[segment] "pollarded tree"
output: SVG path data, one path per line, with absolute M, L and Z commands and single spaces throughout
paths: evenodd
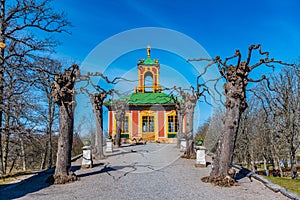
M 76 105 L 75 96 L 75 91 L 74 87 L 76 79 L 79 75 L 79 69 L 78 65 L 73 65 L 64 71 L 64 73 L 61 73 L 55 76 L 55 79 L 51 86 L 51 94 L 54 100 L 58 105 L 60 114 L 59 126 L 59 133 L 58 148 L 56 166 L 54 177 L 54 183 L 61 184 L 77 180 L 77 176 L 71 171 L 71 155 L 73 138 L 74 118 L 74 110 Z
M 112 81 L 108 79 L 108 77 L 99 72 L 93 73 L 88 71 L 87 75 L 81 75 L 80 77 L 80 81 L 88 83 L 84 86 L 80 87 L 80 91 L 84 92 L 90 96 L 90 100 L 92 104 L 95 117 L 96 121 L 96 128 L 95 141 L 93 141 L 94 147 L 94 153 L 98 159 L 102 159 L 106 157 L 105 156 L 103 150 L 103 107 L 104 101 L 107 97 L 108 95 L 112 95 L 112 93 L 117 91 L 112 89 L 110 90 L 106 90 L 99 85 L 94 84 L 91 78 L 92 77 L 99 77 L 105 80 L 106 82 L 107 83 L 112 84 L 116 84 L 120 80 L 127 80 L 121 77 L 115 77 Z M 96 93 L 90 92 L 88 88 L 89 84 L 94 89 L 97 91 Z M 116 105 L 112 105 L 113 107 Z
M 92 94 L 91 96 L 90 94 L 90 100 L 92 104 L 94 109 L 93 111 L 95 115 L 96 119 L 96 125 L 95 144 L 94 153 L 98 159 L 102 159 L 106 157 L 105 156 L 103 150 L 103 107 L 104 99 L 107 97 L 108 93 L 109 92 L 103 91 L 101 92 Z
M 214 64 L 217 64 L 219 72 L 222 78 L 225 79 L 224 88 L 224 92 L 226 99 L 225 105 L 226 109 L 224 123 L 224 127 L 221 133 L 221 136 L 219 140 L 216 155 L 213 161 L 213 167 L 210 176 L 203 179 L 203 181 L 215 182 L 222 184 L 226 183 L 230 184 L 234 184 L 234 180 L 228 177 L 232 163 L 235 143 L 240 121 L 241 115 L 247 107 L 246 98 L 246 88 L 249 82 L 259 82 L 266 79 L 265 75 L 259 80 L 254 80 L 249 77 L 250 72 L 256 68 L 264 64 L 268 66 L 269 63 L 276 63 L 288 65 L 279 60 L 269 59 L 269 52 L 261 52 L 261 45 L 252 45 L 249 47 L 247 59 L 241 62 L 242 56 L 239 50 L 236 50 L 235 55 L 225 59 L 225 62 L 218 56 L 213 59 L 208 59 L 204 58 L 189 60 L 190 61 L 207 61 L 211 62 L 207 65 L 206 69 Z M 253 50 L 259 50 L 260 55 L 264 56 L 260 61 L 252 65 L 250 63 L 251 57 Z M 235 65 L 231 64 L 227 64 L 228 61 L 237 57 L 237 62 Z
M 207 88 L 200 84 L 196 92 L 192 86 L 189 90 L 192 92 L 186 92 L 180 87 L 174 87 L 174 91 L 175 89 L 179 94 L 182 99 L 178 101 L 178 98 L 173 98 L 174 102 L 175 102 L 175 106 L 178 119 L 178 127 L 179 131 L 178 132 L 177 139 L 179 140 L 181 136 L 181 134 L 183 135 L 186 141 L 186 154 L 187 158 L 190 158 L 191 150 L 190 144 L 190 140 L 193 136 L 193 132 L 194 110 L 198 101 L 200 97 L 204 96 L 205 102 L 206 100 L 204 93 L 208 92 Z M 183 124 L 183 120 L 185 116 L 186 118 L 186 128 L 185 133 L 182 133 Z M 199 91 L 201 87 L 204 87 L 201 92 Z

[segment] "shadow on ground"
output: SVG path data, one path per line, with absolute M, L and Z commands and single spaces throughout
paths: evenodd
M 21 182 L 9 184 L 0 185 L 0 198 L 1 200 L 19 198 L 31 193 L 38 191 L 42 189 L 50 186 L 52 184 L 46 183 L 47 178 L 54 173 L 54 168 L 40 172 L 33 176 L 29 178 L 22 180 Z
M 52 185 L 52 184 L 46 182 L 49 176 L 53 175 L 55 170 L 56 169 L 53 168 L 40 172 L 33 176 L 29 178 L 23 180 L 17 183 L 6 184 L 0 185 L 0 200 L 2 200 L 20 198 L 27 195 L 28 194 L 33 193 L 48 187 Z M 72 171 L 77 171 L 82 167 L 79 165 L 75 165 L 77 166 L 72 166 Z M 78 175 L 78 177 L 90 176 L 91 175 L 95 174 L 96 172 L 94 173 L 89 173 Z M 93 169 L 98 167 L 103 166 L 103 163 L 97 163 L 93 165 Z M 103 168 L 102 168 L 100 173 L 106 172 L 105 170 L 103 171 L 102 172 Z

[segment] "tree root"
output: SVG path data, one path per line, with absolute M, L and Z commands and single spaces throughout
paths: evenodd
M 190 154 L 189 156 L 185 154 L 181 156 L 181 158 L 190 159 L 196 159 L 196 154 Z
M 236 181 L 232 178 L 229 176 L 222 177 L 220 176 L 216 176 L 210 177 L 212 176 L 209 176 L 201 178 L 202 182 L 211 183 L 216 186 L 227 187 L 236 186 L 238 185 Z
M 69 175 L 51 175 L 46 181 L 46 183 L 55 184 L 64 184 L 74 182 L 78 180 L 79 180 L 79 179 L 75 173 L 74 172 L 70 172 Z

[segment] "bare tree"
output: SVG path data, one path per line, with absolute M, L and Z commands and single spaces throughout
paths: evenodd
M 95 155 L 99 158 L 97 159 L 101 159 L 105 158 L 105 156 L 103 150 L 103 105 L 104 101 L 108 94 L 111 94 L 111 91 L 107 91 L 103 90 L 102 92 L 90 95 L 91 101 L 94 109 L 94 113 L 96 118 L 96 127 L 95 142 L 95 146 L 94 151 L 95 149 Z
M 261 100 L 264 106 L 265 113 L 270 116 L 269 124 L 271 125 L 270 133 L 273 137 L 272 141 L 274 153 L 273 157 L 277 168 L 282 172 L 280 165 L 281 160 L 285 157 L 289 157 L 293 174 L 292 178 L 296 178 L 297 171 L 296 166 L 296 151 L 300 144 L 299 138 L 300 136 L 298 124 L 299 100 L 299 93 L 298 85 L 299 77 L 297 77 L 297 71 L 291 68 L 283 70 L 283 72 L 276 76 L 272 76 L 270 80 L 272 84 L 271 86 L 264 84 L 262 84 L 254 91 L 257 98 Z M 271 87 L 271 90 L 267 89 Z
M 96 118 L 96 134 L 95 141 L 96 139 L 95 145 L 100 158 L 104 157 L 103 152 L 103 112 L 102 108 L 103 106 L 104 100 L 107 96 L 112 94 L 113 92 L 117 94 L 119 93 L 115 90 L 111 89 L 112 90 L 106 90 L 98 85 L 95 85 L 92 81 L 90 77 L 95 76 L 100 77 L 104 80 L 109 84 L 117 84 L 120 80 L 127 81 L 131 81 L 121 77 L 115 77 L 112 81 L 106 76 L 99 72 L 93 73 L 88 71 L 87 75 L 81 75 L 80 81 L 86 81 L 88 84 L 80 88 L 82 92 L 83 91 L 90 95 L 91 100 Z M 115 112 L 115 116 L 117 127 L 117 132 L 115 141 L 115 145 L 120 148 L 121 142 L 121 127 L 125 114 L 126 100 L 115 100 L 111 105 Z M 88 85 L 92 85 L 94 89 L 95 89 L 99 92 L 92 94 L 86 89 Z
M 6 87 L 5 78 L 12 68 L 30 69 L 37 58 L 44 56 L 40 52 L 53 52 L 53 48 L 59 43 L 46 34 L 41 33 L 54 33 L 67 32 L 65 28 L 71 24 L 65 19 L 65 13 L 56 13 L 51 7 L 51 1 L 45 0 L 40 1 L 34 0 L 14 0 L 10 1 L 8 6 L 6 0 L 0 0 L 0 7 L 1 11 L 0 16 L 0 43 L 2 48 L 0 48 L 0 127 L 2 128 L 0 134 L 0 174 L 3 173 L 2 147 L 1 144 L 3 134 L 2 130 L 6 122 L 3 117 L 4 108 L 4 102 L 3 95 L 6 94 L 5 87 Z M 22 60 L 22 64 L 18 65 L 11 65 L 12 60 L 18 60 Z
M 233 159 L 234 148 L 241 115 L 247 107 L 246 98 L 246 88 L 249 82 L 259 82 L 266 79 L 265 75 L 259 80 L 254 80 L 249 77 L 249 73 L 256 68 L 264 64 L 268 66 L 269 63 L 287 64 L 279 60 L 269 59 L 269 53 L 261 51 L 261 45 L 251 45 L 248 51 L 248 55 L 245 61 L 241 61 L 242 56 L 239 50 L 236 50 L 235 55 L 225 59 L 223 62 L 219 56 L 213 59 L 202 59 L 204 58 L 189 60 L 190 61 L 210 61 L 206 68 L 212 66 L 212 64 L 217 64 L 221 77 L 225 79 L 224 92 L 226 99 L 225 105 L 226 109 L 223 129 L 218 144 L 216 155 L 213 161 L 213 167 L 210 176 L 202 179 L 204 181 L 215 182 L 218 184 L 224 184 L 224 180 L 228 185 L 234 184 L 234 180 L 228 176 Z M 260 55 L 264 56 L 260 61 L 252 65 L 250 63 L 251 57 L 253 50 L 259 50 Z M 227 64 L 228 61 L 233 59 L 237 57 L 237 62 L 235 65 L 231 64 Z
M 79 75 L 79 69 L 78 65 L 73 65 L 64 71 L 64 73 L 61 73 L 55 76 L 55 79 L 51 86 L 51 94 L 55 102 L 59 105 L 60 118 L 60 122 L 58 148 L 56 166 L 54 177 L 54 183 L 61 184 L 77 180 L 77 176 L 71 171 L 71 156 L 73 137 L 74 115 L 74 111 L 76 103 L 75 98 L 75 92 L 74 87 L 76 79 Z
M 103 150 L 103 118 L 103 107 L 104 101 L 107 97 L 108 95 L 112 95 L 113 92 L 118 93 L 118 92 L 113 89 L 107 90 L 106 90 L 99 85 L 94 84 L 91 78 L 92 77 L 96 77 L 94 76 L 100 77 L 110 84 L 114 84 L 118 83 L 119 80 L 126 80 L 126 79 L 119 77 L 114 78 L 112 81 L 108 79 L 108 77 L 99 72 L 93 73 L 90 72 L 86 74 L 88 75 L 81 75 L 80 77 L 80 81 L 86 81 L 87 84 L 81 87 L 80 88 L 81 92 L 84 92 L 90 96 L 90 100 L 92 104 L 93 108 L 93 110 L 96 120 L 96 132 L 95 137 L 95 141 L 93 141 L 94 149 L 94 155 L 100 159 L 106 158 L 105 157 Z M 89 91 L 87 87 L 90 85 L 92 88 L 98 91 L 94 93 Z
M 45 106 L 43 106 L 37 110 L 41 118 L 45 123 L 45 131 L 47 138 L 45 147 L 43 155 L 43 159 L 41 165 L 41 169 L 45 169 L 47 163 L 47 168 L 51 168 L 53 164 L 53 148 L 52 143 L 53 127 L 54 123 L 57 119 L 58 112 L 57 111 L 53 98 L 51 94 L 51 84 L 54 80 L 54 74 L 61 70 L 61 63 L 55 60 L 48 58 L 41 58 L 36 60 L 35 66 L 40 68 L 38 70 L 43 72 L 43 73 L 39 73 L 35 78 L 34 82 L 30 84 L 35 87 L 37 91 L 41 91 L 41 98 L 45 100 Z M 49 71 L 51 73 L 44 73 L 43 70 Z
M 180 100 L 177 98 L 172 97 L 175 103 L 175 106 L 178 119 L 178 129 L 179 129 L 177 137 L 177 145 L 179 145 L 179 140 L 180 142 L 181 135 L 183 135 L 186 141 L 186 157 L 190 159 L 192 148 L 190 145 L 190 140 L 191 140 L 193 136 L 193 132 L 194 110 L 198 101 L 200 97 L 204 96 L 205 100 L 206 100 L 204 93 L 208 91 L 207 88 L 203 85 L 199 85 L 196 92 L 192 86 L 189 90 L 192 92 L 186 92 L 180 87 L 174 87 L 173 89 L 177 91 L 182 99 Z M 184 117 L 186 117 L 186 128 L 185 133 L 182 133 L 182 130 Z M 204 87 L 201 92 L 199 91 L 201 87 Z
M 184 104 L 184 111 L 186 118 L 186 131 L 184 135 L 186 140 L 186 154 L 187 158 L 190 158 L 191 152 L 190 141 L 192 138 L 193 134 L 193 130 L 194 112 L 195 106 L 196 106 L 199 95 L 194 93 L 194 92 L 190 94 L 191 93 L 187 93 L 182 90 L 180 92 L 181 97 L 182 96 Z

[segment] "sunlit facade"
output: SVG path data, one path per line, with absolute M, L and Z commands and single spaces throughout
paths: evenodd
M 150 47 L 147 48 L 147 59 L 139 60 L 137 65 L 138 73 L 138 86 L 134 87 L 134 92 L 123 99 L 127 101 L 127 107 L 125 116 L 122 122 L 122 131 L 121 138 L 132 140 L 141 140 L 156 141 L 172 143 L 176 141 L 178 130 L 178 121 L 176 113 L 174 101 L 169 95 L 164 93 L 161 86 L 159 84 L 159 77 L 160 65 L 158 61 L 150 57 Z M 109 110 L 108 115 L 108 134 L 114 137 L 116 133 L 116 127 L 115 112 L 111 105 L 112 101 L 104 103 Z M 185 120 L 183 126 L 183 132 L 185 128 Z

